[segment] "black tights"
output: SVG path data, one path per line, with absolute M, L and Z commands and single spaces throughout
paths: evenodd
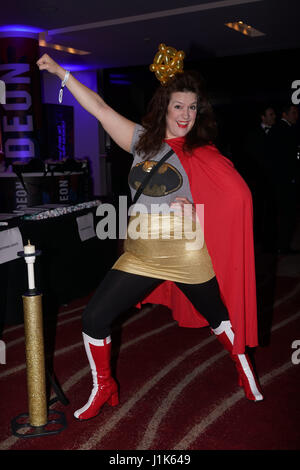
M 128 310 L 139 302 L 156 287 L 163 282 L 163 280 L 132 274 L 117 270 L 112 269 L 107 274 L 97 289 L 93 297 L 87 306 L 83 314 L 83 332 L 94 338 L 102 339 L 110 335 L 112 322 L 122 313 Z M 220 297 L 219 288 L 216 277 L 204 283 L 198 284 L 187 284 L 175 282 L 182 291 L 195 307 L 206 319 L 212 328 L 217 328 L 223 320 L 228 320 L 228 315 L 227 310 Z

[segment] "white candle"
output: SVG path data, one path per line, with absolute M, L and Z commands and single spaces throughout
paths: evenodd
M 24 254 L 28 255 L 32 254 L 32 256 L 27 256 L 26 255 L 25 260 L 27 264 L 28 280 L 28 285 L 29 289 L 35 289 L 34 267 L 35 258 L 34 254 L 35 252 L 35 246 L 30 244 L 29 240 L 28 243 L 24 248 Z
M 28 243 L 25 247 L 24 245 L 24 254 L 31 254 L 35 253 L 35 246 L 30 244 L 30 242 L 28 239 Z

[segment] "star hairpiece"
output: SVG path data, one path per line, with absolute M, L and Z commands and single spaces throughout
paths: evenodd
M 167 85 L 168 81 L 175 77 L 177 73 L 183 73 L 183 60 L 185 56 L 184 51 L 177 51 L 175 48 L 167 46 L 164 44 L 160 44 L 159 49 L 154 58 L 153 62 L 150 66 L 150 71 L 155 72 L 156 78 L 160 81 L 162 85 Z

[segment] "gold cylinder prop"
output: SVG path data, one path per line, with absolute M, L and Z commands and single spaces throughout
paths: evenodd
M 27 265 L 28 283 L 28 291 L 22 296 L 23 300 L 24 323 L 27 377 L 28 406 L 29 408 L 28 413 L 23 413 L 12 419 L 11 424 L 12 432 L 15 436 L 23 438 L 29 438 L 57 434 L 66 428 L 67 425 L 64 413 L 56 410 L 48 410 L 46 387 L 46 377 L 43 324 L 42 294 L 38 292 L 35 286 L 34 265 L 36 257 L 40 255 L 41 251 L 35 249 L 35 246 L 29 243 L 24 247 L 24 251 L 18 252 L 18 256 L 24 257 Z M 60 390 L 56 382 L 50 375 L 50 381 L 58 394 L 57 396 L 63 404 L 68 404 L 68 401 Z
M 42 294 L 31 296 L 23 296 L 24 321 L 26 348 L 27 381 L 29 421 L 31 425 L 37 427 L 44 426 L 47 422 L 46 380 L 45 373 L 44 345 L 43 332 L 42 301 Z

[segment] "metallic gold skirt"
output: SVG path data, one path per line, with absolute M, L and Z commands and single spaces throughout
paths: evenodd
M 127 237 L 124 244 L 124 252 L 116 262 L 112 268 L 134 274 L 178 282 L 193 284 L 203 283 L 213 278 L 215 274 L 213 268 L 210 256 L 207 249 L 200 224 L 186 218 L 172 214 L 139 214 L 130 218 L 127 231 Z

